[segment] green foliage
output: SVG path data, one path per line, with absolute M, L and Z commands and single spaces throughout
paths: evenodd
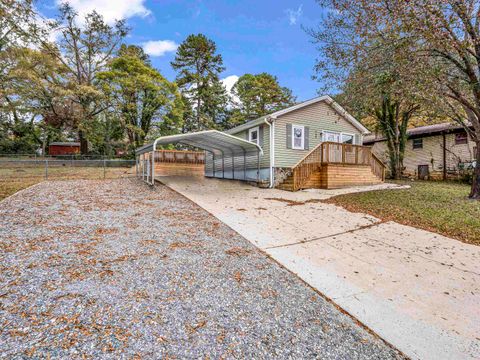
M 263 73 L 255 75 L 249 74 L 242 75 L 232 89 L 233 94 L 240 100 L 236 103 L 232 121 L 232 125 L 238 125 L 249 120 L 254 119 L 287 107 L 293 105 L 296 99 L 292 94 L 291 90 L 285 87 L 280 86 L 276 77 L 267 73 Z
M 195 131 L 220 127 L 221 124 L 225 123 L 228 115 L 227 106 L 229 100 L 227 92 L 219 78 L 219 74 L 224 70 L 222 56 L 216 53 L 217 49 L 215 43 L 202 34 L 190 35 L 178 48 L 175 59 L 171 64 L 174 70 L 178 70 L 176 81 L 182 92 L 185 97 L 192 106 L 191 117 L 185 119 L 184 131 Z
M 176 85 L 166 80 L 158 71 L 151 67 L 147 57 L 139 47 L 122 47 L 118 57 L 110 62 L 108 70 L 98 74 L 99 84 L 103 92 L 108 99 L 111 111 L 117 116 L 124 128 L 131 148 L 133 149 L 142 145 L 146 137 L 154 126 L 166 132 L 179 131 L 181 127 L 182 103 Z

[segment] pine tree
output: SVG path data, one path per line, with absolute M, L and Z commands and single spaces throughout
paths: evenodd
M 191 34 L 179 47 L 175 59 L 171 64 L 174 70 L 178 71 L 176 81 L 183 94 L 188 100 L 192 107 L 192 119 L 184 119 L 186 124 L 185 131 L 196 131 L 213 128 L 221 128 L 227 114 L 228 95 L 225 88 L 219 79 L 219 75 L 224 69 L 222 56 L 216 53 L 217 48 L 214 42 L 202 34 L 195 35 Z

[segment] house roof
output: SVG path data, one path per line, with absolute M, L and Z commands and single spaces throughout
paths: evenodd
M 261 147 L 254 143 L 216 130 L 208 130 L 199 132 L 165 136 L 159 137 L 153 142 L 137 149 L 136 154 L 138 155 L 156 150 L 156 145 L 164 145 L 176 143 L 193 146 L 213 153 L 217 155 L 228 154 L 226 155 L 236 156 L 254 152 L 257 153 L 263 154 Z
M 408 137 L 419 137 L 437 134 L 444 132 L 449 132 L 461 130 L 464 128 L 460 125 L 451 123 L 442 123 L 440 124 L 436 124 L 418 127 L 406 130 Z M 376 134 L 372 134 L 364 137 L 363 144 L 368 144 L 387 140 L 383 135 L 377 136 Z
M 80 143 L 78 142 L 52 142 L 50 143 L 49 144 L 49 145 L 64 146 L 80 146 Z
M 354 126 L 364 134 L 368 134 L 371 132 L 366 128 L 328 95 L 317 97 L 300 103 L 279 111 L 266 115 L 254 120 L 249 121 L 246 123 L 226 131 L 226 133 L 231 134 L 237 133 L 248 129 L 254 126 L 262 124 L 265 120 L 270 118 L 274 120 L 278 117 L 288 113 L 302 108 L 313 104 L 319 102 L 324 101 L 329 105 Z

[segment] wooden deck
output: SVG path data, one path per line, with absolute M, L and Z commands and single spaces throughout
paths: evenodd
M 383 182 L 385 178 L 385 166 L 371 151 L 371 147 L 347 144 L 329 142 L 325 142 L 320 144 L 315 148 L 293 167 L 290 175 L 280 184 L 277 187 L 284 190 L 295 191 L 310 188 L 318 188 L 329 189 L 346 187 L 351 186 L 376 184 Z

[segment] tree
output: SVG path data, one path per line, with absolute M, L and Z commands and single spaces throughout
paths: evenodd
M 175 59 L 171 64 L 174 70 L 178 71 L 176 81 L 182 92 L 192 106 L 193 119 L 185 119 L 187 127 L 184 127 L 186 131 L 197 131 L 216 127 L 225 120 L 228 99 L 228 95 L 225 88 L 219 79 L 219 74 L 224 70 L 222 56 L 216 53 L 216 46 L 214 42 L 206 37 L 202 33 L 197 35 L 189 35 L 185 41 L 178 48 Z
M 346 0 L 325 0 L 318 3 L 330 9 L 326 20 L 322 22 L 318 30 L 308 30 L 317 45 L 321 55 L 315 66 L 317 80 L 323 83 L 324 89 L 340 84 L 342 90 L 341 101 L 359 118 L 369 117 L 375 120 L 375 129 L 381 131 L 387 140 L 391 174 L 395 179 L 402 176 L 404 151 L 407 138 L 407 129 L 412 118 L 428 108 L 420 95 L 425 90 L 424 75 L 426 65 L 421 62 L 412 62 L 411 58 L 418 49 L 416 42 L 401 36 L 401 25 L 391 22 L 376 8 L 377 2 Z M 374 26 L 369 20 L 373 20 Z
M 415 45 L 415 50 L 409 53 L 410 62 L 414 67 L 420 64 L 424 66 L 423 81 L 427 90 L 420 92 L 423 98 L 441 109 L 454 121 L 462 126 L 476 145 L 476 164 L 469 198 L 480 200 L 480 25 L 480 4 L 473 0 L 413 0 L 407 1 L 385 0 L 362 1 L 346 0 L 334 0 L 326 2 L 344 17 L 349 30 L 357 34 L 359 39 L 350 49 L 356 52 L 361 52 L 361 45 L 367 43 L 371 35 L 382 36 L 386 32 L 394 31 L 403 40 Z
M 276 77 L 267 73 L 256 74 L 258 75 L 246 74 L 240 77 L 232 89 L 233 95 L 237 97 L 239 101 L 234 105 L 238 114 L 237 116 L 243 120 L 240 121 L 248 121 L 290 106 L 294 104 L 296 99 L 292 94 L 291 90 L 285 87 L 280 86 Z
M 444 109 L 451 119 L 462 126 L 476 146 L 476 164 L 469 198 L 480 200 L 480 5 L 478 1 L 468 0 L 444 0 L 440 1 L 428 0 L 416 0 L 397 4 L 389 10 L 389 15 L 392 20 L 402 22 L 405 35 L 415 39 L 421 47 L 415 58 L 428 62 L 430 70 L 428 74 L 429 78 L 430 91 L 425 94 L 428 99 Z
M 42 48 L 55 58 L 65 67 L 67 80 L 65 92 L 67 103 L 79 111 L 69 114 L 74 117 L 65 120 L 77 131 L 81 147 L 82 155 L 88 152 L 88 142 L 86 130 L 91 127 L 89 123 L 94 122 L 96 116 L 106 109 L 102 93 L 97 86 L 97 75 L 104 70 L 117 51 L 121 41 L 128 31 L 123 20 L 117 21 L 113 27 L 105 23 L 102 16 L 94 11 L 86 16 L 83 27 L 78 25 L 78 15 L 67 2 L 59 7 L 60 14 L 59 19 L 52 26 L 52 30 L 61 35 L 56 44 L 36 38 Z
M 102 72 L 97 76 L 101 83 L 102 89 L 110 102 L 113 111 L 120 119 L 132 149 L 142 146 L 145 139 L 155 124 L 168 132 L 172 126 L 181 127 L 179 123 L 181 118 L 180 105 L 180 95 L 175 84 L 168 81 L 156 70 L 150 66 L 148 58 L 141 48 L 134 46 L 122 46 L 117 57 L 110 62 L 108 71 Z

